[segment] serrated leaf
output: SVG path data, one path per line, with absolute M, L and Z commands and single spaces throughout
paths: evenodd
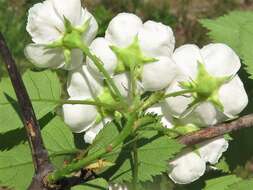
M 143 131 L 139 137 L 139 140 L 137 141 L 138 153 L 138 180 L 142 182 L 147 181 L 152 181 L 153 177 L 167 171 L 169 166 L 167 161 L 171 158 L 183 148 L 183 145 L 179 144 L 176 140 L 171 139 L 166 136 L 161 136 L 155 131 Z M 124 181 L 132 181 L 132 173 L 133 159 L 131 155 L 131 151 L 133 150 L 131 142 L 133 142 L 133 139 L 128 139 L 123 146 L 103 157 L 106 160 L 116 164 L 105 171 L 100 175 L 109 177 L 111 181 L 116 183 L 120 183 Z M 98 148 L 106 144 L 110 143 L 113 138 L 119 134 L 118 130 L 116 126 L 112 124 L 105 127 L 99 135 L 96 140 L 100 144 L 95 144 L 93 148 L 92 152 Z
M 27 189 L 27 187 L 30 183 L 34 172 L 31 154 L 29 147 L 27 143 L 16 146 L 8 151 L 4 151 L 0 152 L 0 186 L 6 186 L 14 188 L 16 190 L 22 190 Z M 75 149 L 73 137 L 72 133 L 59 117 L 55 117 L 43 128 L 42 133 L 43 139 L 47 149 L 49 150 L 50 156 L 55 166 L 59 167 L 63 165 L 64 161 L 70 159 L 71 155 L 77 154 L 77 150 Z
M 240 181 L 237 183 L 229 186 L 226 190 L 249 190 L 253 188 L 253 181 L 252 179 L 250 180 L 244 180 Z
M 209 35 L 214 42 L 218 42 L 227 44 L 237 52 L 243 60 L 243 62 L 246 66 L 246 70 L 249 75 L 250 73 L 250 78 L 253 79 L 253 58 L 251 48 L 252 50 L 252 45 L 253 39 L 252 35 L 253 21 L 253 13 L 244 11 L 235 11 L 226 15 L 215 20 L 211 20 L 207 19 L 201 20 L 201 24 L 205 27 L 210 30 Z
M 23 75 L 23 79 L 29 95 L 31 99 L 35 100 L 42 99 L 48 99 L 59 100 L 61 93 L 61 86 L 58 78 L 55 72 L 47 71 L 38 72 L 28 71 Z M 0 115 L 1 113 L 0 122 L 0 133 L 4 133 L 11 130 L 19 128 L 23 126 L 22 122 L 20 118 L 20 114 L 19 107 L 17 103 L 16 98 L 11 82 L 9 78 L 3 78 L 0 83 Z M 37 118 L 39 119 L 55 108 L 57 104 L 53 102 L 38 102 L 33 101 L 33 105 Z
M 220 177 L 209 180 L 206 181 L 206 185 L 204 189 L 205 190 L 226 190 L 230 185 L 238 182 L 242 180 L 242 179 L 234 175 L 228 175 L 226 176 Z
M 95 179 L 87 182 L 83 184 L 72 187 L 71 190 L 107 190 L 109 186 L 108 182 L 106 180 L 102 178 L 97 178 L 99 179 Z

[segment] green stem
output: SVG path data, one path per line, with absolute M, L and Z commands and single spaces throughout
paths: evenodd
M 96 56 L 92 54 L 89 48 L 84 45 L 83 46 L 79 48 L 82 50 L 84 54 L 90 58 L 98 69 L 104 76 L 109 87 L 111 87 L 115 94 L 119 99 L 122 102 L 124 102 L 124 100 L 120 92 L 115 84 L 113 80 L 109 74 L 103 66 L 103 64 L 101 60 Z M 114 98 L 114 95 L 113 96 Z
M 180 91 L 179 91 L 167 94 L 164 95 L 162 92 L 158 92 L 154 93 L 142 104 L 141 109 L 141 110 L 145 110 L 153 105 L 158 103 L 162 101 L 167 98 L 172 97 L 180 96 L 188 93 L 192 93 L 196 91 L 194 90 L 182 90 Z
M 116 148 L 132 133 L 133 129 L 134 124 L 135 126 L 135 121 L 136 117 L 135 114 L 131 114 L 128 118 L 129 118 L 126 124 L 126 125 L 120 133 L 111 143 L 106 145 L 102 148 L 90 155 L 89 155 L 86 157 L 68 165 L 58 170 L 56 170 L 48 176 L 48 179 L 49 183 L 53 183 L 63 178 L 67 175 L 71 174 L 73 172 L 78 171 L 83 168 L 84 168 L 98 159 L 102 157 L 108 153 L 109 152 L 114 151 L 112 150 Z
M 183 95 L 188 93 L 192 93 L 196 91 L 194 90 L 182 90 L 180 91 L 179 91 L 171 93 L 164 95 L 164 99 L 168 98 L 169 97 L 174 97 Z
M 139 166 L 138 161 L 138 154 L 137 141 L 134 142 L 133 151 L 133 162 L 134 166 L 133 171 L 133 190 L 137 190 L 138 178 L 138 166 L 139 168 L 138 164 Z

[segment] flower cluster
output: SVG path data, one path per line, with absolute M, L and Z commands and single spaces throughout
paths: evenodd
M 119 105 L 111 93 L 116 89 L 125 102 L 139 101 L 135 98 L 147 93 L 163 92 L 166 94 L 186 92 L 177 96 L 170 96 L 145 110 L 145 113 L 154 113 L 160 115 L 163 125 L 168 128 L 179 129 L 185 134 L 198 128 L 216 124 L 236 117 L 246 106 L 249 101 L 243 85 L 237 73 L 241 66 L 240 59 L 231 48 L 224 44 L 210 44 L 200 49 L 196 45 L 188 44 L 175 49 L 175 39 L 172 29 L 164 24 L 153 21 L 143 22 L 138 16 L 128 13 L 121 13 L 112 19 L 107 29 L 104 37 L 95 38 L 98 26 L 94 18 L 87 10 L 82 8 L 79 0 L 69 0 L 65 3 L 61 3 L 60 0 L 48 0 L 37 4 L 29 10 L 27 30 L 31 36 L 33 43 L 26 47 L 25 54 L 35 65 L 45 68 L 63 68 L 69 70 L 67 88 L 70 101 L 83 101 L 90 102 L 90 104 L 63 104 L 62 113 L 65 122 L 75 134 L 85 132 L 84 137 L 85 142 L 92 143 L 96 136 L 106 123 L 121 114 L 110 108 Z M 217 163 L 222 154 L 228 147 L 228 143 L 223 137 L 219 137 L 197 145 L 191 149 L 187 149 L 170 162 L 172 169 L 169 173 L 170 178 L 176 183 L 183 184 L 191 183 L 203 175 L 206 169 L 206 163 L 213 164 Z M 91 56 L 88 56 L 85 47 L 89 48 Z M 108 83 L 115 84 L 115 88 L 111 89 Z M 103 66 L 102 70 L 97 65 L 98 61 Z M 86 53 L 87 57 L 83 56 L 82 48 Z M 102 110 L 98 105 L 104 104 Z

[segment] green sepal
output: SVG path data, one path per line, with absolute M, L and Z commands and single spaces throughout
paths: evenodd
M 145 63 L 149 63 L 157 61 L 157 59 L 144 56 L 141 49 L 139 45 L 139 41 L 137 35 L 134 39 L 134 41 L 129 46 L 125 48 L 121 48 L 113 45 L 114 46 L 110 46 L 110 47 L 112 50 L 117 56 L 119 60 L 118 66 L 117 67 L 115 71 L 118 72 L 120 72 L 128 70 L 128 71 L 132 68 L 136 69 L 137 68 L 142 67 Z

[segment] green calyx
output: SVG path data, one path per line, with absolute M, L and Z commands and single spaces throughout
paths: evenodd
M 193 91 L 192 95 L 194 99 L 192 103 L 188 107 L 192 107 L 199 103 L 204 101 L 208 101 L 212 103 L 218 109 L 223 112 L 224 108 L 222 104 L 219 99 L 218 92 L 221 86 L 226 83 L 230 81 L 232 78 L 231 76 L 219 77 L 215 77 L 209 74 L 206 69 L 203 63 L 198 62 L 198 71 L 197 75 L 196 80 L 188 82 L 180 82 L 181 87 L 184 89 Z
M 139 41 L 137 35 L 134 39 L 134 41 L 128 47 L 124 48 L 113 46 L 110 47 L 115 54 L 117 55 L 119 62 L 115 71 L 116 73 L 120 73 L 125 71 L 128 70 L 128 71 L 132 69 L 139 70 L 139 74 L 144 64 L 157 61 L 157 59 L 144 56 L 139 45 Z
M 65 31 L 62 38 L 46 46 L 50 49 L 55 48 L 59 48 L 63 49 L 64 53 L 64 57 L 66 65 L 67 64 L 69 64 L 71 60 L 71 50 L 73 49 L 80 48 L 82 47 L 84 42 L 82 38 L 83 34 L 87 31 L 90 21 L 90 19 L 85 22 L 82 26 L 74 27 L 72 25 L 70 21 L 65 17 L 64 16 L 64 21 Z

